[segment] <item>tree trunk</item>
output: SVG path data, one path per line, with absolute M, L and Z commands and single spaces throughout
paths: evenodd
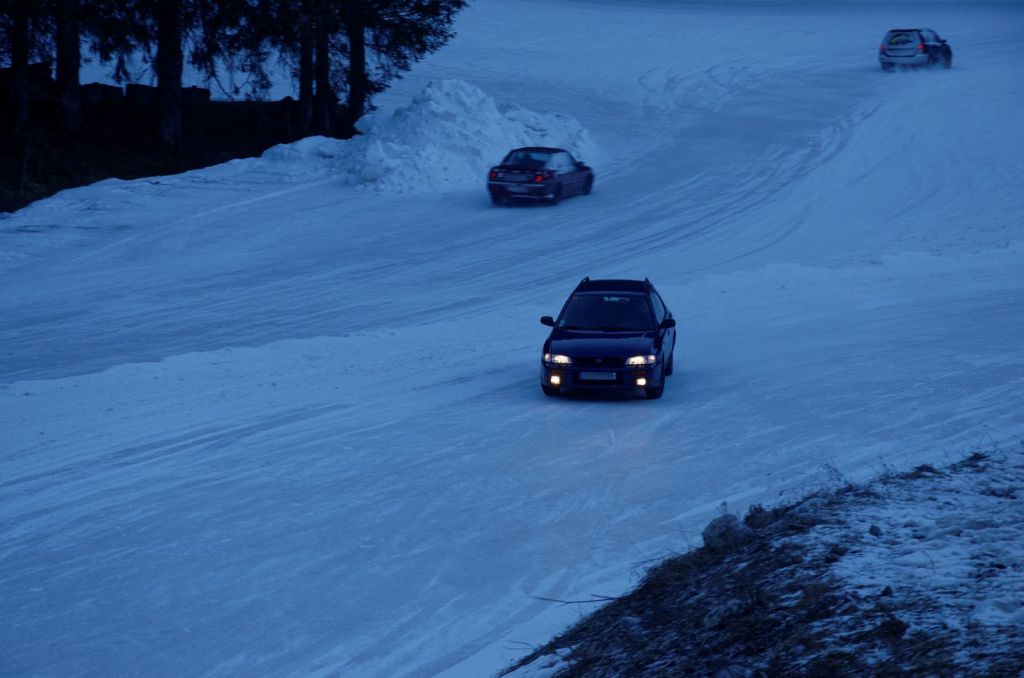
M 332 131 L 332 113 L 335 101 L 335 96 L 330 81 L 329 31 L 324 21 L 317 23 L 315 34 L 315 69 L 316 87 L 314 119 L 314 127 L 317 134 L 330 135 Z
M 313 55 L 314 43 L 312 21 L 308 8 L 304 8 L 300 26 L 299 89 L 299 100 L 297 125 L 300 136 L 309 135 L 312 122 L 314 101 L 314 59 Z
M 159 0 L 156 11 L 157 33 L 157 44 L 158 50 L 156 60 L 158 84 L 158 130 L 160 142 L 170 148 L 180 149 L 183 142 L 181 79 L 183 68 L 181 13 L 179 2 L 175 0 Z
M 367 105 L 369 93 L 369 85 L 366 67 L 366 44 L 364 20 L 357 12 L 353 12 L 346 22 L 346 31 L 349 47 L 349 66 L 347 74 L 348 95 L 346 105 L 347 109 L 346 120 L 348 128 L 347 134 L 356 134 L 355 124 L 364 113 Z
M 57 57 L 56 76 L 59 102 L 65 127 L 72 130 L 77 129 L 79 125 L 80 99 L 80 21 L 78 0 L 65 0 L 56 16 L 57 33 L 56 38 Z
M 29 77 L 28 73 L 29 57 L 29 23 L 28 2 L 24 0 L 15 0 L 12 7 L 10 43 L 11 55 L 11 80 L 14 128 L 16 136 L 20 136 L 27 131 L 30 122 L 29 111 Z

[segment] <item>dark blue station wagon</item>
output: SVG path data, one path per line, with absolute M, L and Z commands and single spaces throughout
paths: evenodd
M 584 277 L 565 303 L 557 319 L 547 316 L 541 317 L 541 323 L 553 328 L 543 346 L 540 375 L 542 391 L 548 396 L 570 391 L 616 391 L 626 393 L 642 393 L 649 399 L 661 398 L 665 384 L 665 378 L 673 372 L 676 321 L 649 280 L 592 280 Z

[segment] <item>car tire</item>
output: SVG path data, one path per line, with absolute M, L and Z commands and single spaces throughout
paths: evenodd
M 561 202 L 562 196 L 562 187 L 560 183 L 555 186 L 551 197 L 548 202 L 551 206 L 557 205 Z
M 504 197 L 496 193 L 491 193 L 491 201 L 493 205 L 502 205 L 505 201 Z
M 952 53 L 946 53 L 943 58 L 943 65 L 945 69 L 950 69 L 952 65 Z
M 891 63 L 882 63 L 881 65 L 881 69 L 885 72 L 893 72 L 895 69 L 895 65 Z
M 651 400 L 662 398 L 665 384 L 664 375 L 660 383 L 656 386 L 650 387 L 645 389 L 645 398 Z
M 545 396 L 555 396 L 559 394 L 559 388 L 546 385 L 542 383 L 541 388 Z
M 593 182 L 593 176 L 588 176 L 584 183 L 582 193 L 584 195 L 590 195 L 592 190 Z
M 664 373 L 665 376 L 671 376 L 674 371 L 674 350 L 665 368 Z

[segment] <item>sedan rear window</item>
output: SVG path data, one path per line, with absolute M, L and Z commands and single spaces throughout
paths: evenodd
M 543 168 L 552 154 L 543 152 L 518 150 L 509 153 L 501 164 L 519 166 L 531 168 Z

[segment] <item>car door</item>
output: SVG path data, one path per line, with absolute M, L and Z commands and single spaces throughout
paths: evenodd
M 922 41 L 926 45 L 926 49 L 931 57 L 933 61 L 941 61 L 944 56 L 944 46 L 941 39 L 935 31 L 928 29 L 923 29 L 921 32 Z
M 662 322 L 673 317 L 658 294 L 652 287 L 650 295 L 651 303 L 653 308 L 664 353 L 664 359 L 667 363 L 674 352 L 674 348 L 676 339 L 676 331 L 674 327 L 668 328 L 662 328 Z
M 573 191 L 582 195 L 586 177 L 586 172 L 581 167 L 577 160 L 570 153 L 566 152 L 565 154 L 568 167 L 568 174 L 572 177 L 573 187 Z
M 576 174 L 576 169 L 570 155 L 565 152 L 557 152 L 552 159 L 554 168 L 559 177 L 559 181 L 562 187 L 563 195 L 569 196 L 579 192 L 579 183 Z
M 898 58 L 909 58 L 914 56 L 916 52 L 920 37 L 916 31 L 910 30 L 894 30 L 888 32 L 883 40 L 884 52 L 886 56 Z

